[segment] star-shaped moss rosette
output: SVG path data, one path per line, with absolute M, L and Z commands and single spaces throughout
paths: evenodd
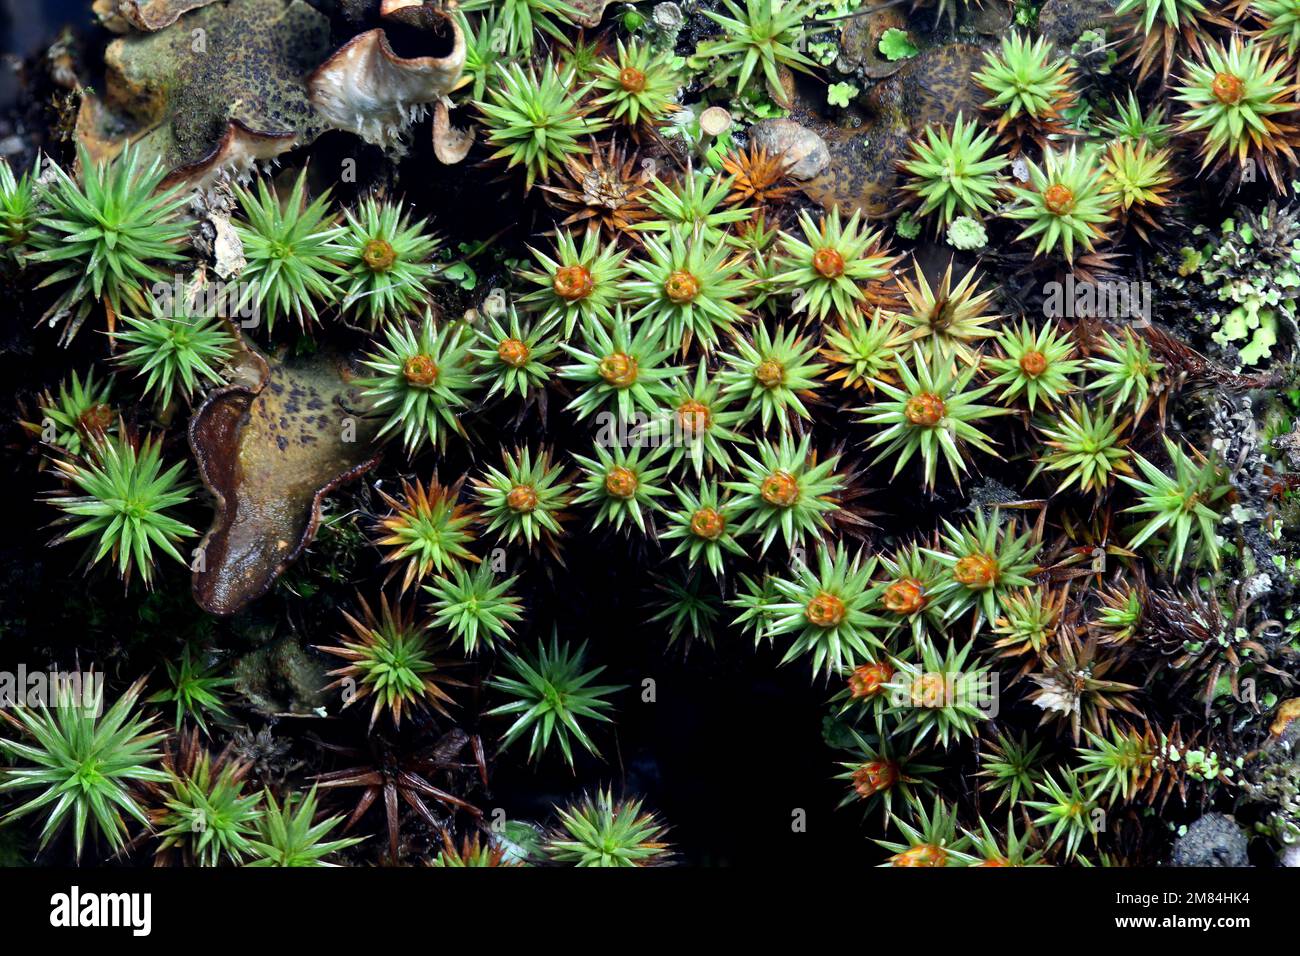
M 660 533 L 660 539 L 677 541 L 672 557 L 685 555 L 691 567 L 702 561 L 716 577 L 723 577 L 723 551 L 743 557 L 748 553 L 735 539 L 732 521 L 734 515 L 727 496 L 720 495 L 716 481 L 701 483 L 697 494 L 682 485 L 676 485 L 673 490 L 677 497 L 680 509 L 668 512 L 668 528 Z
M 1171 126 L 1166 120 L 1166 107 L 1161 104 L 1146 104 L 1147 108 L 1138 100 L 1133 91 L 1129 90 L 1125 99 L 1113 98 L 1109 114 L 1098 117 L 1098 132 L 1114 142 L 1135 143 L 1144 139 L 1155 149 L 1161 149 L 1169 143 Z
M 722 38 L 701 43 L 696 54 L 702 58 L 722 60 L 723 68 L 712 74 L 711 84 L 720 84 L 734 77 L 736 97 L 743 94 L 752 79 L 761 74 L 778 105 L 789 107 L 779 73 L 781 66 L 810 74 L 818 65 L 801 50 L 805 32 L 803 21 L 812 17 L 812 7 L 803 0 L 793 0 L 784 4 L 776 0 L 744 0 L 744 8 L 730 0 L 721 0 L 726 12 L 703 11 L 724 30 Z
M 1221 516 L 1211 507 L 1232 492 L 1232 485 L 1225 479 L 1221 464 L 1213 457 L 1206 457 L 1193 447 L 1193 457 L 1165 436 L 1164 444 L 1173 472 L 1171 476 L 1138 453 L 1132 456 L 1142 476 L 1120 475 L 1120 479 L 1133 488 L 1139 495 L 1138 503 L 1126 509 L 1124 513 L 1139 515 L 1143 522 L 1127 544 L 1129 550 L 1139 547 L 1158 534 L 1168 537 L 1164 557 L 1171 566 L 1173 575 L 1178 574 L 1191 546 L 1198 566 L 1208 562 L 1217 571 L 1221 560 L 1221 549 L 1216 540 L 1216 531 Z
M 448 432 L 466 435 L 459 416 L 469 407 L 469 394 L 476 388 L 464 325 L 455 322 L 435 328 L 431 312 L 427 312 L 418 329 L 404 321 L 391 322 L 385 329 L 385 342 L 376 343 L 379 349 L 364 360 L 363 365 L 374 374 L 356 381 L 372 414 L 383 419 L 376 437 L 399 436 L 409 457 L 427 444 L 440 450 L 445 449 Z
M 172 705 L 174 714 L 173 729 L 178 732 L 187 719 L 193 724 L 195 734 L 200 733 L 210 738 L 209 717 L 221 718 L 224 723 L 231 717 L 225 696 L 225 689 L 237 683 L 235 678 L 221 676 L 223 669 L 219 661 L 195 660 L 196 652 L 193 644 L 186 642 L 178 659 L 167 658 L 163 661 L 167 677 L 164 688 L 145 699 L 149 703 Z
M 730 333 L 747 314 L 743 303 L 748 284 L 743 271 L 743 262 L 720 238 L 712 241 L 697 233 L 675 226 L 663 238 L 646 235 L 643 241 L 644 258 L 631 260 L 627 265 L 634 278 L 624 282 L 623 292 L 631 304 L 638 306 L 632 318 L 657 329 L 671 347 L 680 346 L 683 352 L 696 340 L 706 352 L 716 345 L 721 335 Z
M 555 810 L 561 824 L 545 837 L 544 851 L 552 862 L 584 867 L 645 867 L 665 865 L 671 861 L 672 848 L 664 839 L 668 830 L 655 812 L 643 810 L 641 799 L 614 800 L 609 789 L 583 795 L 579 801 Z
M 697 641 L 711 648 L 716 643 L 717 626 L 724 608 L 715 583 L 709 580 L 708 576 L 693 570 L 663 576 L 655 581 L 653 595 L 645 610 L 651 612 L 647 622 L 660 626 L 666 640 L 666 649 L 671 650 L 680 642 L 684 659 Z
M 379 614 L 375 613 L 361 595 L 357 597 L 360 617 L 344 611 L 343 616 L 351 631 L 340 636 L 338 645 L 315 645 L 316 649 L 343 660 L 345 665 L 328 673 L 336 679 L 323 690 L 343 688 L 343 709 L 370 698 L 369 730 L 373 731 L 376 721 L 385 712 L 390 715 L 394 728 L 400 729 L 403 712 L 428 708 L 445 717 L 451 717 L 446 706 L 456 704 L 446 688 L 466 686 L 464 682 L 451 677 L 446 672 L 464 661 L 439 656 L 440 642 L 431 630 L 430 621 L 416 618 L 414 602 L 390 604 L 386 594 L 381 594 Z
M 576 243 L 571 230 L 557 230 L 554 255 L 548 255 L 535 248 L 531 250 L 539 265 L 539 269 L 521 272 L 521 277 L 542 287 L 524 294 L 521 302 L 542 311 L 542 321 L 550 323 L 562 320 L 565 338 L 571 337 L 576 329 L 592 318 L 608 325 L 613 321 L 613 313 L 620 300 L 620 284 L 628 274 L 624 262 L 627 252 L 619 250 L 615 242 L 603 244 L 598 230 L 585 230 L 581 244 Z
M 593 92 L 599 95 L 592 104 L 606 111 L 610 118 L 634 127 L 643 122 L 655 123 L 679 108 L 675 100 L 682 81 L 672 68 L 667 54 L 655 52 L 649 44 L 641 43 L 634 37 L 625 45 L 621 38 L 617 41 L 616 56 L 602 58 L 595 66 L 596 79 Z
M 477 387 L 488 386 L 484 398 L 489 399 L 498 393 L 505 399 L 516 396 L 525 401 L 531 396 L 540 394 L 553 375 L 549 362 L 559 353 L 559 342 L 553 331 L 552 322 L 523 321 L 511 305 L 504 324 L 498 317 L 486 317 L 483 327 L 473 329 L 479 347 L 468 350 L 477 360 L 477 373 L 474 382 Z
M 509 698 L 507 702 L 486 712 L 485 716 L 505 716 L 515 718 L 500 739 L 503 750 L 526 736 L 529 742 L 528 761 L 539 759 L 553 744 L 559 748 L 568 766 L 573 767 L 573 745 L 575 741 L 592 755 L 599 756 L 599 752 L 587 729 L 590 724 L 612 722 L 608 714 L 613 705 L 607 698 L 627 685 L 601 685 L 593 683 L 605 669 L 604 665 L 585 671 L 586 641 L 576 647 L 560 640 L 556 632 L 549 645 L 539 640 L 535 653 L 526 656 L 502 652 L 507 670 L 488 680 L 489 685 Z
M 1096 800 L 1083 792 L 1076 773 L 1072 768 L 1060 771 L 1060 784 L 1049 770 L 1038 790 L 1043 799 L 1023 802 L 1025 807 L 1042 812 L 1031 821 L 1046 833 L 1045 842 L 1048 848 L 1061 844 L 1063 857 L 1067 861 L 1074 858 L 1087 836 L 1096 839 L 1096 831 L 1092 822 L 1094 809 L 1098 807 Z
M 908 628 L 915 643 L 919 644 L 929 636 L 937 636 L 945 633 L 947 604 L 944 596 L 954 585 L 944 564 L 918 544 L 912 543 L 896 550 L 892 555 L 883 554 L 879 557 L 882 574 L 879 580 L 879 613 L 887 620 L 896 622 Z
M 720 157 L 722 171 L 731 177 L 730 191 L 724 202 L 729 205 L 752 203 L 759 209 L 750 211 L 743 225 L 736 226 L 736 241 L 741 247 L 757 252 L 764 251 L 776 234 L 775 228 L 768 230 L 763 210 L 786 199 L 797 190 L 789 178 L 789 170 L 795 163 L 790 156 L 772 152 L 751 142 L 749 149 L 735 149 Z
M 1015 520 L 1004 521 L 1000 515 L 987 516 L 983 509 L 977 509 L 975 517 L 959 527 L 944 519 L 944 532 L 938 547 L 924 548 L 925 552 L 947 567 L 954 586 L 947 590 L 945 619 L 953 620 L 972 608 L 976 609 L 973 628 L 976 633 L 986 623 L 990 625 L 998 618 L 1001 599 L 1016 589 L 1030 587 L 1038 570 L 1035 559 L 1041 546 L 1032 529 L 1018 535 Z
M 174 515 L 174 510 L 188 503 L 196 486 L 183 478 L 183 461 L 164 468 L 159 438 L 148 437 L 138 443 L 123 433 L 119 424 L 119 433 L 94 440 L 84 461 L 55 460 L 55 465 L 74 493 L 51 495 L 48 502 L 64 513 L 55 523 L 69 528 L 54 543 L 86 539 L 88 544 L 85 561 L 91 567 L 107 557 L 125 584 L 134 572 L 150 588 L 158 551 L 183 564 L 187 563 L 177 546 L 197 532 Z
M 913 339 L 923 345 L 933 365 L 948 364 L 955 358 L 968 365 L 978 362 L 978 347 L 982 341 L 994 335 L 1001 316 L 987 310 L 997 289 L 980 289 L 977 269 L 973 267 L 954 285 L 952 277 L 952 259 L 937 283 L 931 285 L 919 263 L 913 260 L 913 278 L 905 275 L 899 278 L 904 301 L 897 313 L 899 320 L 913 331 Z
M 1130 423 L 1129 418 L 1119 419 L 1115 410 L 1071 400 L 1067 407 L 1060 408 L 1037 425 L 1045 443 L 1030 478 L 1042 473 L 1050 473 L 1055 495 L 1076 487 L 1082 493 L 1092 493 L 1100 498 L 1109 490 L 1116 474 L 1130 473 L 1127 431 Z
M 82 379 L 75 370 L 59 384 L 57 394 L 46 390 L 39 399 L 40 420 L 35 422 L 22 422 L 22 427 L 48 445 L 61 450 L 74 457 L 81 455 L 88 442 L 101 437 L 116 428 L 119 419 L 110 403 L 113 385 L 112 377 L 101 381 L 95 380 L 95 368 L 92 364 Z M 47 422 L 54 425 L 52 433 L 47 432 Z
M 899 382 L 897 386 L 879 379 L 876 384 L 880 399 L 861 410 L 866 424 L 886 426 L 868 444 L 869 448 L 881 447 L 876 462 L 895 456 L 894 477 L 914 456 L 919 456 L 923 467 L 924 485 L 928 490 L 935 487 L 940 461 L 946 463 L 954 482 L 960 486 L 961 476 L 967 469 L 967 448 L 997 457 L 992 441 L 975 424 L 981 420 L 1010 413 L 1010 409 L 978 403 L 995 388 L 988 384 L 975 388 L 970 387 L 980 368 L 978 364 L 965 366 L 959 372 L 946 363 L 934 365 L 914 342 L 911 361 L 900 361 L 896 366 Z
M 512 455 L 507 449 L 503 451 L 502 468 L 488 467 L 482 478 L 474 481 L 474 490 L 481 503 L 486 532 L 507 543 L 521 542 L 531 549 L 538 541 L 545 541 L 552 551 L 556 551 L 556 540 L 563 532 L 561 522 L 567 518 L 563 511 L 572 501 L 571 484 L 565 479 L 563 465 L 552 464 L 552 455 L 549 449 L 518 448 Z
M 524 617 L 520 599 L 511 593 L 518 577 L 495 573 L 490 562 L 481 562 L 472 571 L 459 564 L 452 565 L 450 575 L 437 577 L 425 589 L 430 598 L 433 625 L 447 631 L 460 643 L 465 654 L 472 657 L 477 654 L 480 646 L 492 651 L 498 642 L 508 643 L 512 640 L 513 624 Z
M 740 425 L 742 413 L 733 407 L 733 402 L 722 396 L 722 386 L 716 375 L 710 374 L 707 363 L 701 359 L 693 379 L 687 374 L 674 381 L 675 393 L 665 409 L 645 427 L 653 430 L 653 439 L 670 447 L 669 467 L 674 470 L 686 461 L 698 476 L 716 469 L 729 474 L 732 464 L 728 447 L 734 443 L 748 443 L 751 439 L 736 430 Z
M 852 317 L 868 299 L 867 285 L 887 279 L 899 257 L 891 256 L 882 243 L 882 232 L 867 232 L 861 225 L 859 213 L 855 212 L 843 223 L 836 205 L 816 223 L 806 211 L 800 213 L 799 223 L 804 239 L 787 232 L 781 234 L 781 256 L 778 262 L 780 272 L 772 280 L 777 289 L 794 297 L 793 310 L 807 314 L 810 320 L 823 321 L 832 315 L 841 319 Z
M 481 560 L 467 548 L 474 539 L 478 516 L 470 507 L 459 500 L 464 478 L 449 486 L 440 483 L 436 472 L 427 485 L 417 480 L 403 480 L 400 495 L 394 497 L 381 488 L 376 489 L 381 501 L 392 510 L 376 522 L 375 532 L 382 536 L 373 540 L 376 546 L 387 551 L 382 563 L 395 564 L 388 577 L 396 575 L 398 562 L 406 562 L 401 583 L 401 592 L 432 574 L 445 575 L 453 572 L 464 563 L 474 563 Z
M 920 655 L 916 660 L 892 659 L 895 673 L 887 686 L 892 705 L 885 714 L 891 735 L 910 735 L 912 750 L 931 740 L 946 750 L 956 742 L 976 736 L 979 724 L 987 720 L 996 700 L 997 686 L 988 666 L 970 657 L 975 646 L 973 640 L 959 648 L 956 640 L 946 641 L 946 651 L 941 653 L 935 644 L 927 640 L 919 645 Z
M 523 166 L 526 191 L 564 167 L 566 159 L 574 154 L 591 152 L 583 140 L 607 126 L 605 120 L 588 115 L 589 107 L 582 102 L 591 84 L 580 86 L 575 71 L 549 60 L 543 65 L 526 68 L 518 63 L 508 64 L 497 73 L 497 84 L 486 87 L 487 99 L 476 104 L 487 130 L 488 144 L 496 149 L 490 159 L 505 160 L 507 169 Z
M 262 595 L 313 540 L 320 520 L 322 502 L 333 490 L 371 469 L 380 459 L 373 442 L 380 423 L 363 415 L 364 402 L 356 385 L 357 370 L 348 358 L 325 350 L 308 357 L 269 361 L 247 348 L 235 384 L 212 393 L 191 418 L 188 437 L 204 483 L 216 501 L 215 519 L 193 562 L 193 593 L 201 608 L 216 615 L 231 615 Z
M 1001 402 L 1012 402 L 1023 395 L 1032 413 L 1040 399 L 1049 408 L 1074 387 L 1072 380 L 1083 368 L 1083 361 L 1072 358 L 1074 346 L 1070 336 L 1059 331 L 1054 322 L 1047 320 L 1037 332 L 1026 321 L 1016 328 L 1003 330 L 996 339 L 1002 355 L 983 359 L 984 368 L 996 375 L 989 380 L 989 384 L 1002 386 Z
M 200 306 L 197 297 L 203 293 L 196 289 L 193 295 L 187 290 L 178 300 L 174 295 L 152 300 L 152 315 L 141 317 L 123 316 L 123 327 L 115 337 L 127 347 L 116 357 L 122 366 L 135 372 L 136 380 L 143 379 L 143 392 L 154 397 L 159 407 L 166 408 L 176 395 L 188 402 L 198 388 L 224 383 L 221 368 L 232 359 L 238 342 L 226 323 L 214 315 L 214 308 Z
M 837 705 L 837 718 L 850 715 L 853 724 L 879 727 L 888 701 L 885 685 L 893 677 L 894 669 L 886 658 L 878 661 L 859 664 L 844 676 L 843 688 L 830 699 L 831 705 Z M 916 652 L 913 646 L 904 646 L 896 654 L 907 658 Z
M 269 335 L 278 318 L 292 316 L 304 330 L 313 322 L 318 304 L 334 304 L 340 297 L 335 281 L 344 271 L 337 263 L 341 250 L 336 243 L 345 232 L 332 215 L 329 189 L 308 204 L 306 194 L 306 170 L 305 166 L 285 201 L 264 177 L 258 180 L 255 191 L 236 184 L 232 187 L 243 214 L 234 224 L 247 263 L 239 275 Z
M 1073 89 L 1073 75 L 1066 56 L 1052 58 L 1052 42 L 1046 35 L 1033 40 L 1024 35 L 1013 32 L 1002 39 L 998 52 L 985 51 L 985 68 L 974 75 L 973 79 L 990 97 L 981 105 L 997 115 L 995 130 L 1017 149 L 1021 137 L 1028 134 L 1045 143 L 1047 136 L 1067 132 L 1062 122 L 1064 114 L 1074 106 L 1077 95 Z
M 975 776 L 981 779 L 979 791 L 997 793 L 995 808 L 1010 800 L 1013 807 L 1022 796 L 1033 797 L 1042 778 L 1043 747 L 1045 742 L 1041 740 L 1031 743 L 1028 734 L 1022 732 L 1017 738 L 1005 732 L 985 737 L 981 742 L 980 770 Z
M 255 853 L 251 841 L 263 816 L 261 792 L 244 792 L 251 765 L 231 758 L 228 752 L 213 754 L 199 742 L 198 730 L 194 729 L 187 735 L 180 733 L 175 756 L 169 749 L 164 752 L 163 768 L 168 780 L 158 791 L 157 802 L 148 812 L 151 827 L 158 840 L 154 861 L 159 867 L 179 861 L 182 865 L 211 867 L 242 864 Z
M 958 833 L 956 808 L 945 803 L 940 795 L 935 795 L 932 809 L 927 810 L 919 796 L 913 799 L 905 812 L 892 814 L 891 818 L 900 831 L 901 841 L 877 840 L 873 841 L 892 854 L 882 867 L 897 867 L 920 868 L 966 866 L 974 861 L 968 852 L 970 846 L 968 837 Z
M 1154 386 L 1159 380 L 1165 365 L 1156 360 L 1149 345 L 1135 334 L 1131 328 L 1125 327 L 1118 339 L 1104 329 L 1093 354 L 1086 362 L 1086 367 L 1095 377 L 1087 386 L 1087 390 L 1097 392 L 1099 398 L 1119 408 L 1131 403 L 1135 422 L 1139 421 L 1149 406 Z
M 839 509 L 833 495 L 843 487 L 843 477 L 836 472 L 840 457 L 834 454 L 819 463 L 812 451 L 811 435 L 806 435 L 796 444 L 792 435 L 783 432 L 777 442 L 761 441 L 757 443 L 757 457 L 737 448 L 739 478 L 724 483 L 724 487 L 736 493 L 731 502 L 742 521 L 736 530 L 737 535 L 755 534 L 761 538 L 760 551 L 764 554 L 779 533 L 788 550 L 798 547 L 810 536 L 818 537 L 829 527 L 826 515 Z
M 734 182 L 734 177 L 718 177 L 707 171 L 689 169 L 670 182 L 657 178 L 652 181 L 644 198 L 654 217 L 632 225 L 635 231 L 664 234 L 678 228 L 694 236 L 696 241 L 712 245 L 724 241 L 732 241 L 725 231 L 728 226 L 752 218 L 754 210 L 726 205 L 726 200 Z
M 575 364 L 563 366 L 558 370 L 559 377 L 579 383 L 580 390 L 567 407 L 576 411 L 578 418 L 583 419 L 611 406 L 620 422 L 631 426 L 638 414 L 648 418 L 671 399 L 673 381 L 683 374 L 684 368 L 667 365 L 675 350 L 664 344 L 662 330 L 645 320 L 630 322 L 619 308 L 609 329 L 596 320 L 588 320 L 584 326 L 584 349 L 562 342 L 562 347 L 576 360 Z
M 1004 658 L 1026 657 L 1032 660 L 1050 649 L 1062 622 L 1062 617 L 1068 595 L 1064 588 L 1054 592 L 1044 588 L 1026 588 L 1007 594 L 1000 600 L 1001 614 L 992 625 L 993 648 Z
M 1068 262 L 1074 262 L 1076 249 L 1093 252 L 1096 242 L 1107 239 L 1107 233 L 1101 224 L 1110 222 L 1116 196 L 1105 191 L 1105 183 L 1094 149 L 1070 147 L 1068 151 L 1044 150 L 1042 167 L 1026 159 L 1029 176 L 1029 186 L 1010 185 L 1015 204 L 1002 216 L 1028 223 L 1015 240 L 1038 239 L 1034 255 L 1056 255 L 1060 250 Z
M 780 662 L 785 664 L 802 655 L 810 655 L 814 677 L 819 673 L 826 679 L 851 669 L 859 663 L 873 661 L 885 646 L 879 635 L 890 623 L 872 612 L 879 590 L 872 581 L 877 562 L 874 555 L 864 561 L 861 554 L 850 556 L 844 545 L 818 548 L 816 569 L 796 560 L 789 579 L 777 575 L 772 582 L 779 597 L 771 606 L 770 635 L 775 639 L 789 634 L 791 642 Z
M 631 226 L 650 215 L 643 202 L 646 188 L 638 154 L 611 137 L 608 147 L 591 144 L 589 154 L 575 153 L 566 156 L 562 164 L 562 174 L 556 184 L 539 186 L 547 203 L 563 217 L 557 225 L 562 228 L 577 225 L 587 228 L 597 228 L 610 240 L 631 240 Z
M 412 221 L 399 204 L 368 198 L 355 210 L 345 211 L 346 225 L 338 239 L 338 262 L 344 272 L 337 282 L 343 300 L 340 306 L 344 311 L 360 315 L 372 331 L 385 319 L 400 320 L 408 314 L 426 309 L 429 289 L 436 278 L 430 260 L 439 242 L 426 231 L 427 220 Z
M 593 449 L 594 457 L 572 455 L 583 472 L 576 485 L 578 492 L 572 504 L 594 506 L 596 510 L 592 523 L 593 529 L 609 523 L 617 530 L 623 530 L 626 525 L 633 524 L 644 534 L 647 530 L 646 519 L 663 509 L 656 499 L 670 495 L 669 490 L 661 485 L 669 469 L 659 461 L 666 446 L 656 446 L 647 451 L 635 446 L 629 449 L 617 444 L 610 449 L 598 444 Z
M 104 837 L 111 849 L 121 852 L 127 844 L 128 818 L 148 828 L 149 822 L 136 787 L 167 782 L 167 773 L 155 766 L 160 756 L 158 747 L 166 735 L 137 706 L 145 679 L 137 680 L 105 711 L 102 677 L 78 692 L 66 681 L 55 682 L 52 700 L 35 707 L 18 702 L 0 711 L 0 722 L 21 739 L 0 739 L 0 749 L 13 764 L 0 785 L 0 790 L 22 795 L 35 789 L 36 794 L 8 810 L 3 820 L 7 823 L 43 809 L 44 822 L 39 833 L 41 848 L 71 822 L 76 859 L 80 861 L 87 835 Z
M 1170 203 L 1170 192 L 1176 181 L 1170 150 L 1154 148 L 1148 140 L 1142 139 L 1135 141 L 1112 142 L 1102 160 L 1102 167 L 1107 180 L 1107 189 L 1116 195 L 1118 212 L 1122 222 L 1131 226 L 1142 241 L 1150 243 L 1152 233 L 1162 229 L 1161 213 Z
M 265 811 L 262 816 L 257 840 L 251 841 L 257 855 L 248 867 L 329 867 L 337 864 L 325 862 L 325 858 L 364 841 L 366 837 L 351 837 L 332 840 L 327 839 L 344 821 L 342 815 L 318 819 L 317 787 L 313 785 L 308 791 L 286 794 L 282 804 L 270 790 L 263 790 Z
M 936 784 L 927 777 L 942 770 L 939 765 L 923 763 L 916 751 L 901 750 L 884 735 L 864 735 L 851 728 L 848 733 L 854 745 L 850 752 L 852 759 L 837 762 L 844 770 L 833 778 L 847 782 L 847 792 L 839 804 L 839 808 L 860 803 L 868 816 L 878 806 L 883 806 L 886 820 L 892 812 L 895 798 L 906 802 L 916 799 L 918 791 L 931 792 Z M 892 672 L 892 666 L 882 664 L 863 667 L 886 667 Z
M 908 177 L 904 188 L 919 204 L 916 215 L 932 218 L 937 232 L 942 231 L 957 216 L 977 217 L 992 213 L 997 199 L 1003 187 L 1001 175 L 1009 163 L 1006 156 L 994 153 L 995 137 L 974 121 L 966 121 L 960 112 L 952 127 L 927 127 L 922 137 L 912 142 L 913 156 L 900 165 Z
M 148 161 L 137 147 L 129 147 L 113 160 L 96 161 L 84 147 L 77 148 L 81 174 L 75 178 L 56 164 L 49 164 L 47 180 L 36 188 L 41 210 L 27 241 L 33 250 L 25 261 L 52 268 L 37 288 L 55 285 L 63 291 L 42 317 L 52 322 L 66 316 L 60 343 L 70 342 L 98 302 L 106 309 L 108 331 L 114 331 L 116 317 L 126 309 L 148 312 L 147 288 L 168 279 L 164 268 L 174 268 L 186 258 L 183 248 L 189 230 L 184 214 L 189 198 L 180 188 L 163 186 L 164 168 L 157 160 Z
M 827 377 L 828 382 L 840 381 L 845 388 L 875 390 L 875 380 L 897 381 L 891 372 L 904 348 L 912 337 L 911 331 L 900 323 L 895 315 L 875 309 L 870 318 L 860 313 L 842 321 L 838 327 L 824 326 L 823 335 L 825 346 L 820 353 L 830 363 L 833 370 Z
M 740 414 L 740 424 L 744 425 L 758 417 L 765 432 L 774 422 L 787 431 L 795 417 L 808 421 L 812 418 L 804 399 L 811 400 L 820 384 L 819 377 L 826 367 L 818 358 L 816 347 L 795 330 L 782 328 L 770 333 L 763 322 L 754 325 L 752 341 L 744 337 L 734 339 L 734 351 L 722 357 L 724 364 L 717 377 L 722 384 L 724 397 L 745 402 Z
M 1028 695 L 1028 700 L 1043 711 L 1040 726 L 1051 722 L 1070 727 L 1072 741 L 1077 748 L 1084 728 L 1098 735 L 1106 730 L 1112 718 L 1122 712 L 1132 717 L 1140 717 L 1142 712 L 1133 694 L 1141 689 L 1137 686 L 1115 680 L 1112 671 L 1123 662 L 1118 656 L 1099 654 L 1097 640 L 1093 635 L 1083 639 L 1073 629 L 1060 629 L 1052 646 L 1036 656 L 1042 670 L 1029 676 L 1038 687 Z
M 242 0 L 238 4 L 218 3 L 185 14 L 180 20 L 157 32 L 124 36 L 110 43 L 105 53 L 107 72 L 104 97 L 84 96 L 77 122 L 78 140 L 101 158 L 115 154 L 126 139 L 189 185 L 208 185 L 222 172 L 244 173 L 256 161 L 268 160 L 315 139 L 328 125 L 311 105 L 305 79 L 330 53 L 329 18 L 301 0 Z
M 1300 163 L 1295 150 L 1300 143 L 1300 131 L 1291 115 L 1300 109 L 1295 97 L 1300 87 L 1283 75 L 1289 65 L 1285 56 L 1275 56 L 1271 46 L 1234 37 L 1228 46 L 1206 45 L 1203 61 L 1184 60 L 1184 72 L 1174 98 L 1184 104 L 1177 131 L 1199 139 L 1200 170 L 1217 170 L 1230 164 L 1235 168 L 1230 182 L 1238 182 L 1247 158 L 1256 161 L 1279 193 L 1285 190 L 1288 178 Z

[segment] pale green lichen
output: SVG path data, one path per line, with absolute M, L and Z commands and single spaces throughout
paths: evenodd
M 955 218 L 949 226 L 947 233 L 947 240 L 950 245 L 959 250 L 968 251 L 984 248 L 988 240 L 987 233 L 983 225 L 976 220 L 965 216 Z

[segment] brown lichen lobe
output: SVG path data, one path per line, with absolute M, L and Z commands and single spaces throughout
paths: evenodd
M 329 19 L 302 0 L 240 0 L 236 3 L 216 3 L 188 11 L 164 29 L 148 33 L 132 33 L 110 42 L 105 54 L 106 74 L 104 96 L 85 96 L 78 119 L 77 137 L 97 159 L 110 158 L 129 140 L 138 141 L 147 156 L 159 158 L 182 179 L 195 186 L 207 184 L 222 171 L 242 173 L 255 161 L 268 159 L 313 140 L 326 126 L 310 104 L 304 77 L 329 54 Z
M 235 613 L 269 590 L 277 577 L 297 558 L 316 535 L 322 501 L 331 491 L 375 466 L 380 456 L 373 443 L 377 423 L 361 417 L 348 359 L 327 353 L 292 361 L 269 360 L 249 350 L 246 362 L 258 368 L 257 385 L 235 385 L 214 393 L 196 412 L 190 424 L 190 441 L 204 481 L 217 503 L 213 525 L 201 544 L 193 578 L 194 599 L 208 612 L 222 616 Z

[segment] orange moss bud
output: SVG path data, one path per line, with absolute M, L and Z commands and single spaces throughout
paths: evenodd
M 628 388 L 636 382 L 638 373 L 638 363 L 636 359 L 622 352 L 617 352 L 606 356 L 599 362 L 598 371 L 601 377 L 609 384 L 617 388 Z
M 573 265 L 563 267 L 557 270 L 553 279 L 553 289 L 558 298 L 571 302 L 581 300 L 589 295 L 594 290 L 594 281 L 589 270 L 584 265 Z
M 885 608 L 891 612 L 901 615 L 911 615 L 923 609 L 928 601 L 922 582 L 912 578 L 904 578 L 891 583 L 884 592 L 882 602 Z
M 833 248 L 824 248 L 816 251 L 813 256 L 812 265 L 815 272 L 822 277 L 828 279 L 835 279 L 841 277 L 846 269 L 843 255 Z
M 708 540 L 716 540 L 724 533 L 726 526 L 725 516 L 713 508 L 705 507 L 696 511 L 691 517 L 690 526 L 692 533 L 698 537 Z
M 396 253 L 389 242 L 379 237 L 368 241 L 363 248 L 362 257 L 364 263 L 372 272 L 385 272 L 392 268 L 396 260 Z
M 905 408 L 905 416 L 912 425 L 927 427 L 937 426 L 946 413 L 946 406 L 941 397 L 933 393 L 922 393 L 908 399 Z
M 514 511 L 520 513 L 528 513 L 534 511 L 538 504 L 538 496 L 535 488 L 529 485 L 516 485 L 509 492 L 506 499 L 507 505 Z
M 787 471 L 779 470 L 768 475 L 764 478 L 760 488 L 761 497 L 770 504 L 779 507 L 790 507 L 798 501 L 800 492 L 797 479 Z
M 418 354 L 408 358 L 403 364 L 403 374 L 405 379 L 410 386 L 427 388 L 435 384 L 439 374 L 439 368 L 431 357 L 423 354 Z
M 805 616 L 808 621 L 817 626 L 827 628 L 835 627 L 842 622 L 847 612 L 844 602 L 836 596 L 825 592 L 821 592 L 806 604 Z

